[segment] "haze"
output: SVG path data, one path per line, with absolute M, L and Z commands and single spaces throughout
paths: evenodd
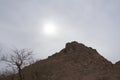
M 46 58 L 51 55 L 57 52 L 63 48 L 66 42 L 77 41 L 86 45 L 95 48 L 102 55 L 106 58 L 114 63 L 119 60 L 120 60 L 120 12 L 120 0 L 0 0 L 0 46 L 2 50 L 6 51 L 10 48 L 14 48 L 15 47 L 19 49 L 24 48 L 30 48 L 34 50 L 35 58 L 37 59 L 41 59 Z M 47 23 L 51 23 L 50 24 L 55 26 L 56 29 L 44 33 L 43 28 Z M 54 31 L 52 35 L 53 36 L 49 35 L 51 31 Z

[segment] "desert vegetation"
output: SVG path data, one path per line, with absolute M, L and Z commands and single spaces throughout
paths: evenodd
M 12 71 L 11 72 L 8 70 L 4 71 L 6 72 L 1 73 L 1 78 L 5 78 L 7 76 L 11 76 L 12 74 L 12 79 L 14 77 L 15 73 L 19 73 L 18 74 L 20 80 L 24 80 L 24 76 L 22 72 L 22 69 L 26 66 L 28 66 L 32 61 L 33 63 L 33 59 L 32 56 L 33 51 L 29 49 L 25 49 L 17 50 L 19 49 L 14 49 L 13 51 L 12 49 L 12 54 L 8 55 L 9 56 L 3 55 L 0 60 L 0 61 L 4 61 L 10 68 L 11 66 Z

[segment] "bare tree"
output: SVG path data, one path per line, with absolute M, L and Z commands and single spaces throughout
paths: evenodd
M 11 68 L 16 67 L 17 69 L 15 70 L 17 70 L 20 80 L 23 80 L 22 68 L 29 64 L 30 63 L 32 59 L 32 55 L 33 51 L 29 49 L 22 49 L 20 50 L 16 49 L 11 51 L 14 53 L 8 56 L 4 56 L 0 59 L 3 61 L 7 62 L 8 64 L 9 65 L 13 67 Z

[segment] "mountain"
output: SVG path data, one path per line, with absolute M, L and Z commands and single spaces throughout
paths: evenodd
M 88 47 L 83 44 L 79 43 L 75 41 L 69 43 L 67 43 L 64 49 L 63 48 L 60 52 L 53 54 L 55 55 L 50 56 L 46 59 L 38 61 L 35 63 L 29 66 L 25 67 L 22 71 L 24 76 L 24 80 L 120 80 L 120 62 L 118 62 L 115 64 L 113 64 L 102 56 L 94 49 L 90 47 Z M 18 76 L 16 74 L 13 78 L 13 80 L 18 80 Z M 12 80 L 10 75 L 8 80 Z

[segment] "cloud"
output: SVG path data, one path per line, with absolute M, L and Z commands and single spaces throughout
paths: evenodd
M 23 0 L 19 1 L 13 0 L 8 1 L 2 0 L 0 2 L 0 36 L 1 40 L 0 42 L 7 46 L 15 45 L 18 48 L 33 48 L 40 57 L 41 58 L 46 57 L 58 51 L 63 48 L 65 43 L 74 40 L 84 43 L 89 46 L 91 46 L 97 49 L 102 55 L 106 57 L 113 62 L 115 62 L 120 59 L 119 54 L 119 47 L 120 47 L 119 43 L 120 39 L 119 35 L 120 29 L 119 27 L 120 23 L 120 10 L 119 12 L 120 7 L 119 5 L 120 1 L 116 0 L 115 1 L 111 0 L 82 0 L 45 0 L 47 1 L 41 0 Z M 55 22 L 58 26 L 60 31 L 58 36 L 53 38 L 50 38 L 41 34 L 40 32 L 42 27 L 43 22 L 51 20 Z

